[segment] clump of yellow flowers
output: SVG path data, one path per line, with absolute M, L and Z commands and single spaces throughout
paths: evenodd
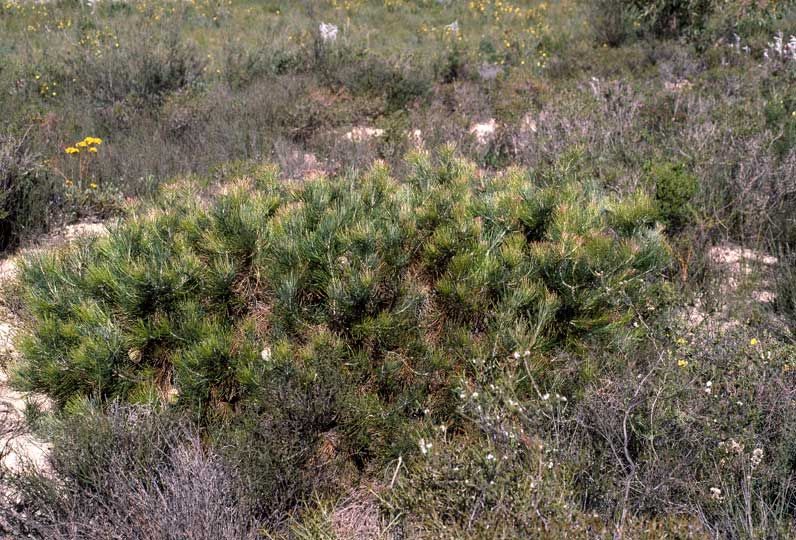
M 76 143 L 72 146 L 67 147 L 65 150 L 66 153 L 71 155 L 80 153 L 82 148 L 83 149 L 91 153 L 97 153 L 97 146 L 103 143 L 102 139 L 96 137 L 88 136 L 82 140 Z
M 64 178 L 64 186 L 67 188 L 75 188 L 82 191 L 86 187 L 91 190 L 96 190 L 98 186 L 92 173 L 93 159 L 84 156 L 98 153 L 98 147 L 104 142 L 100 137 L 88 136 L 83 139 L 64 149 L 65 153 L 71 156 L 77 156 L 76 160 L 70 162 L 67 166 L 68 174 L 61 173 Z

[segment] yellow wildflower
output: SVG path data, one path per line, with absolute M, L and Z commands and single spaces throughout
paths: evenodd
M 92 189 L 96 189 L 98 187 L 96 183 L 92 182 L 89 185 L 90 188 Z
M 688 361 L 684 359 L 679 359 L 678 362 L 678 366 L 682 368 L 684 368 L 688 366 Z
M 759 342 L 757 338 L 753 338 L 750 340 L 750 344 L 751 346 L 755 346 L 759 344 Z
M 84 148 L 88 146 L 88 143 L 84 142 L 86 141 L 81 141 L 75 144 L 77 145 L 75 146 L 79 147 Z
M 97 153 L 97 148 L 95 147 L 91 147 L 87 150 L 92 153 Z
M 73 147 L 69 147 L 65 149 L 65 152 L 68 154 L 74 154 L 79 153 L 80 150 L 77 148 Z

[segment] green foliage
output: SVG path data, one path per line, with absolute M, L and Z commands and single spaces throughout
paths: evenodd
M 385 112 L 390 113 L 405 109 L 417 98 L 423 97 L 429 92 L 432 82 L 432 74 L 425 63 L 413 58 L 381 58 L 353 48 L 349 46 L 324 44 L 319 42 L 316 45 L 313 68 L 323 77 L 325 84 L 333 88 L 344 88 L 354 94 L 379 96 L 385 100 Z
M 78 33 L 77 40 L 80 45 L 65 51 L 56 76 L 65 83 L 69 81 L 86 96 L 91 96 L 94 107 L 119 107 L 124 106 L 147 109 L 159 104 L 166 95 L 194 84 L 201 76 L 205 65 L 194 46 L 182 39 L 178 28 L 132 28 L 124 35 L 114 35 L 106 30 L 97 28 L 91 24 Z M 99 48 L 102 53 L 96 54 L 84 46 Z
M 674 227 L 680 227 L 686 223 L 692 212 L 690 202 L 698 190 L 698 179 L 686 169 L 685 165 L 666 162 L 652 162 L 647 164 L 646 171 L 650 184 L 655 186 L 655 199 L 660 215 L 666 223 Z
M 796 98 L 789 96 L 775 96 L 765 103 L 764 112 L 767 126 L 778 135 L 773 142 L 773 147 L 780 157 L 785 157 L 794 148 L 796 148 Z
M 617 0 L 596 0 L 589 3 L 591 17 L 590 22 L 598 43 L 616 47 L 623 44 L 636 33 L 646 32 L 658 37 L 672 37 L 685 36 L 695 38 L 706 28 L 709 17 L 716 7 L 716 0 L 635 0 L 628 2 Z
M 639 12 L 639 18 L 646 27 L 657 36 L 676 36 L 685 34 L 696 35 L 705 27 L 708 17 L 715 8 L 716 4 L 715 0 L 634 0 L 633 5 Z
M 589 3 L 590 16 L 590 24 L 595 35 L 596 41 L 600 44 L 606 44 L 615 47 L 623 44 L 636 33 L 636 28 L 633 26 L 638 24 L 638 14 L 633 3 L 621 0 L 595 0 Z
M 60 254 L 43 254 L 29 259 L 22 271 L 25 299 L 36 324 L 22 343 L 25 359 L 17 375 L 25 388 L 47 393 L 62 405 L 77 397 L 136 399 L 178 393 L 177 405 L 205 419 L 222 418 L 250 403 L 278 406 L 265 416 L 275 419 L 293 407 L 273 392 L 311 379 L 336 392 L 334 399 L 323 397 L 318 421 L 308 417 L 307 434 L 338 427 L 351 454 L 365 456 L 381 451 L 400 452 L 406 445 L 406 420 L 425 408 L 444 411 L 460 360 L 470 354 L 502 354 L 519 347 L 540 350 L 589 331 L 611 335 L 624 332 L 633 314 L 632 305 L 667 264 L 668 248 L 650 216 L 648 197 L 617 201 L 602 194 L 595 183 L 562 169 L 540 184 L 521 169 L 479 180 L 473 165 L 445 148 L 436 162 L 422 152 L 411 156 L 407 180 L 398 183 L 380 163 L 358 177 L 322 178 L 293 187 L 269 180 L 231 184 L 206 208 L 195 200 L 195 190 L 183 186 L 165 191 L 157 208 L 114 229 L 108 237 Z

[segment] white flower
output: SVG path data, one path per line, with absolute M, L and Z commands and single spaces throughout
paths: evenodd
M 427 442 L 422 438 L 420 439 L 419 439 L 418 443 L 420 450 L 423 455 L 427 455 L 430 451 L 432 447 L 432 443 L 431 442 Z
M 780 31 L 774 36 L 773 41 L 768 43 L 768 47 L 764 51 L 763 56 L 766 61 L 770 61 L 773 59 L 778 59 L 782 62 L 791 61 L 796 61 L 796 36 L 791 35 L 786 43 L 784 34 Z
M 479 145 L 484 145 L 491 141 L 495 134 L 497 128 L 497 124 L 495 118 L 491 118 L 486 122 L 474 124 L 469 130 L 469 133 L 474 135 L 476 140 Z
M 458 33 L 459 31 L 459 25 L 457 20 L 452 23 L 448 25 L 444 26 L 446 27 L 444 28 L 452 33 Z
M 758 466 L 762 461 L 764 452 L 762 448 L 755 448 L 752 453 L 751 459 L 752 467 L 754 468 Z
M 268 362 L 270 361 L 272 355 L 270 347 L 266 346 L 261 352 L 260 356 L 263 361 Z
M 322 23 L 319 26 L 321 38 L 324 42 L 333 42 L 337 39 L 338 31 L 339 30 L 337 26 L 332 24 Z
M 521 357 L 520 353 L 517 351 L 516 350 L 513 354 L 514 359 L 519 360 Z
M 735 452 L 733 453 L 739 454 L 743 453 L 744 448 L 742 444 L 741 444 L 737 441 L 733 439 L 731 439 L 730 446 L 730 451 Z
M 344 135 L 346 139 L 353 142 L 361 142 L 384 136 L 385 132 L 383 129 L 374 128 L 363 126 L 355 127 Z
M 490 453 L 486 456 L 486 460 L 489 461 L 494 461 L 495 459 L 494 455 L 491 453 Z
M 715 487 L 711 487 L 710 490 L 711 495 L 711 499 L 719 501 L 723 499 L 722 493 L 720 489 Z
M 541 398 L 544 402 L 545 401 L 549 400 L 550 396 L 550 394 L 549 393 L 545 393 L 545 394 L 541 396 Z

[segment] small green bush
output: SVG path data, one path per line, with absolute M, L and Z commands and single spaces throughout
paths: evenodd
M 633 0 L 628 2 L 619 0 L 594 0 L 589 3 L 590 11 L 590 22 L 598 43 L 613 46 L 621 45 L 634 34 L 644 32 L 659 37 L 676 37 L 680 36 L 697 37 L 706 27 L 709 17 L 715 8 L 715 0 Z
M 106 29 L 97 29 L 91 24 L 77 36 L 79 46 L 70 48 L 59 67 L 59 78 L 83 96 L 90 99 L 94 108 L 120 107 L 123 103 L 132 108 L 146 110 L 159 104 L 166 95 L 192 85 L 201 78 L 205 65 L 194 46 L 182 38 L 178 28 L 139 28 L 131 29 L 123 35 L 114 35 Z M 99 55 L 93 51 L 92 47 L 99 48 Z
M 336 89 L 343 88 L 355 95 L 372 95 L 382 97 L 385 101 L 385 112 L 390 113 L 406 109 L 415 99 L 423 97 L 430 91 L 433 81 L 433 74 L 427 62 L 423 62 L 416 58 L 385 58 L 369 55 L 364 51 L 345 45 L 328 45 L 318 44 L 315 50 L 314 67 L 326 85 Z
M 767 127 L 778 134 L 771 143 L 777 154 L 782 158 L 786 157 L 791 150 L 796 147 L 796 113 L 796 98 L 789 96 L 774 96 L 765 103 L 764 111 Z
M 646 164 L 646 171 L 650 184 L 655 186 L 655 200 L 662 219 L 672 227 L 679 227 L 685 224 L 692 212 L 690 202 L 698 190 L 698 181 L 695 175 L 689 172 L 684 165 L 666 162 L 655 162 Z
M 621 0 L 594 0 L 589 3 L 590 13 L 590 23 L 598 44 L 605 44 L 614 47 L 624 44 L 635 32 L 634 23 L 638 23 L 637 14 L 632 3 Z

